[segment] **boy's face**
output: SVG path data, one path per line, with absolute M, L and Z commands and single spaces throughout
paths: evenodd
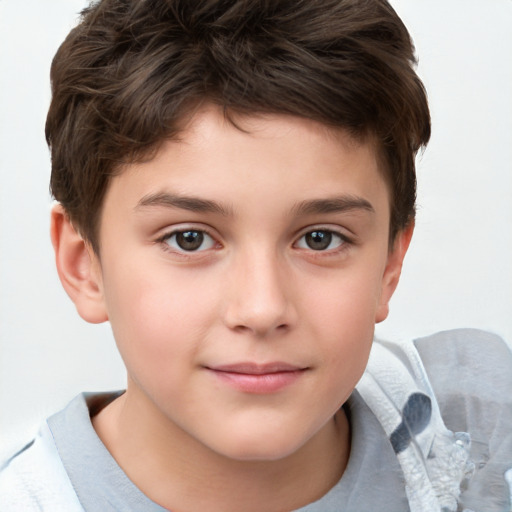
M 96 267 L 100 306 L 109 319 L 129 376 L 127 402 L 146 404 L 160 424 L 179 429 L 190 438 L 220 454 L 242 460 L 280 459 L 298 450 L 329 426 L 334 414 L 348 398 L 366 366 L 375 324 L 387 315 L 387 303 L 396 285 L 405 249 L 390 250 L 388 243 L 390 212 L 389 193 L 371 144 L 359 144 L 343 133 L 335 133 L 312 121 L 284 116 L 267 116 L 238 119 L 245 133 L 231 125 L 213 106 L 197 114 L 179 142 L 167 142 L 152 161 L 128 166 L 112 180 L 105 197 L 100 229 L 101 261 Z M 85 305 L 80 313 L 87 318 Z

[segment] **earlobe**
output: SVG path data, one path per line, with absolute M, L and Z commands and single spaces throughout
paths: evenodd
M 377 323 L 384 321 L 387 317 L 389 313 L 389 302 L 398 284 L 400 278 L 403 262 L 412 238 L 414 227 L 414 222 L 411 222 L 407 227 L 398 233 L 394 242 L 392 250 L 389 253 L 387 262 L 383 277 L 380 301 L 377 309 L 375 321 Z
M 62 284 L 66 292 L 74 303 L 78 312 L 83 319 L 91 323 L 99 323 L 109 320 L 104 300 L 102 285 L 101 270 L 98 258 L 75 229 L 63 207 L 58 204 L 52 208 L 51 217 L 51 238 L 55 253 L 57 271 Z

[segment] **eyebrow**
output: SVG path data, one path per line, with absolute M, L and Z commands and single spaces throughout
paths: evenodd
M 205 213 L 216 213 L 225 216 L 233 215 L 231 209 L 224 206 L 214 201 L 200 198 L 169 193 L 155 193 L 144 196 L 138 203 L 135 210 L 148 207 L 160 207 L 177 208 L 194 212 Z
M 292 209 L 295 213 L 300 215 L 315 214 L 338 213 L 361 210 L 366 211 L 371 213 L 375 213 L 375 210 L 369 201 L 363 198 L 355 196 L 348 195 L 346 196 L 342 196 L 323 199 L 307 200 L 299 203 Z
M 177 208 L 189 211 L 201 213 L 215 213 L 224 216 L 233 216 L 232 209 L 214 201 L 190 196 L 186 196 L 165 192 L 161 192 L 145 195 L 138 203 L 134 210 L 155 207 Z M 361 210 L 376 213 L 370 202 L 363 198 L 355 196 L 348 195 L 322 199 L 305 200 L 297 204 L 292 208 L 292 212 L 297 215 L 325 214 L 330 213 L 338 213 Z

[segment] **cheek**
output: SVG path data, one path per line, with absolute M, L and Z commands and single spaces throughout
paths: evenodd
M 352 268 L 349 272 L 342 271 L 334 275 L 330 275 L 321 282 L 311 283 L 303 287 L 304 295 L 308 297 L 307 303 L 303 307 L 318 319 L 317 325 L 334 333 L 341 333 L 351 337 L 350 332 L 356 338 L 363 333 L 373 332 L 375 313 L 378 305 L 381 292 L 381 275 L 379 269 L 363 268 Z
M 319 353 L 329 369 L 329 378 L 334 388 L 340 380 L 348 387 L 354 386 L 362 374 L 366 365 L 374 335 L 375 321 L 375 314 L 380 294 L 380 281 L 378 277 L 378 272 L 371 273 L 355 269 L 348 275 L 341 275 L 336 279 L 330 280 L 326 285 L 311 292 L 309 303 L 305 308 L 310 319 L 310 325 L 313 331 L 312 337 L 322 344 Z
M 200 286 L 199 278 L 184 273 L 167 271 L 154 267 L 143 272 L 135 266 L 122 271 L 116 270 L 110 273 L 106 288 L 108 292 L 106 297 L 110 321 L 116 342 L 129 371 L 139 367 L 141 371 L 157 374 L 161 367 L 163 375 L 170 366 L 176 366 L 178 361 L 191 360 L 200 347 L 206 330 L 215 318 L 216 300 L 209 286 Z

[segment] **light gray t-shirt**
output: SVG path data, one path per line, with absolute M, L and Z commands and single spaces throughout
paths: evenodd
M 119 394 L 82 394 L 75 398 L 64 410 L 49 418 L 48 423 L 61 459 L 83 508 L 88 512 L 136 511 L 161 512 L 165 509 L 151 501 L 129 480 L 97 436 L 89 419 Z M 344 475 L 334 488 L 318 501 L 300 509 L 300 512 L 315 512 L 376 510 L 394 512 L 410 511 L 405 494 L 403 475 L 400 466 L 391 446 L 379 423 L 358 394 L 354 392 L 348 402 L 347 407 L 352 429 L 351 455 Z
M 461 497 L 461 505 L 468 510 L 478 512 L 507 512 L 511 511 L 510 490 L 504 475 L 512 466 L 512 354 L 506 345 L 496 336 L 476 330 L 465 329 L 441 333 L 415 341 L 435 392 L 445 424 L 449 430 L 470 432 L 472 439 L 471 459 L 475 462 L 476 472 Z M 132 511 L 165 512 L 165 509 L 153 502 L 138 489 L 117 464 L 94 431 L 90 419 L 120 393 L 80 394 L 62 411 L 48 419 L 47 423 L 63 466 L 82 507 L 87 512 Z M 409 511 L 403 473 L 390 441 L 376 418 L 355 390 L 344 407 L 351 425 L 351 451 L 348 465 L 340 481 L 318 501 L 301 508 L 299 512 L 363 512 L 367 511 L 392 512 Z M 30 452 L 30 444 L 25 451 Z

